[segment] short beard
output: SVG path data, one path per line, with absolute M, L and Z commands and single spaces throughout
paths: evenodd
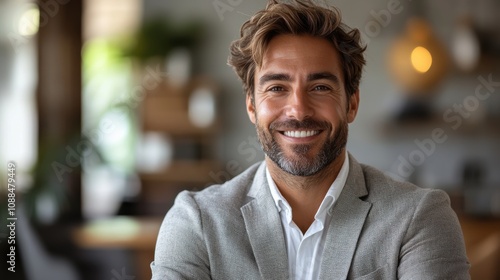
M 266 131 L 260 126 L 256 117 L 256 128 L 259 140 L 266 155 L 284 171 L 292 175 L 305 177 L 314 175 L 321 171 L 337 159 L 345 147 L 347 142 L 348 134 L 348 125 L 346 121 L 341 121 L 339 127 L 337 128 L 333 137 L 328 137 L 315 158 L 308 158 L 307 155 L 312 146 L 305 144 L 294 145 L 293 150 L 295 154 L 295 158 L 290 158 L 285 155 L 282 148 L 273 136 L 272 131 L 277 127 L 291 129 L 305 129 L 316 130 L 320 128 L 330 134 L 332 129 L 330 123 L 310 120 L 300 122 L 295 120 L 283 122 L 272 122 L 268 131 Z

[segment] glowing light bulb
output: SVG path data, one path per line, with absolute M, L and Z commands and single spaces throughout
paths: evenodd
M 414 69 L 421 73 L 425 73 L 428 72 L 432 65 L 433 59 L 431 54 L 426 48 L 419 46 L 414 49 L 413 50 L 411 54 L 411 59 L 412 65 Z

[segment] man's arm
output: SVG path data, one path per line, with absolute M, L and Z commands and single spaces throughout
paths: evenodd
M 464 241 L 460 225 L 458 220 L 450 205 L 449 197 L 443 191 L 433 190 L 424 196 L 417 207 L 402 244 L 400 255 L 400 262 L 398 270 L 398 279 L 470 279 L 468 270 L 470 266 L 466 256 Z
M 207 250 L 204 242 L 203 231 L 203 226 L 201 218 L 200 210 L 191 193 L 184 191 L 179 194 L 175 201 L 174 206 L 170 209 L 165 218 L 160 229 L 156 245 L 154 262 L 151 265 L 153 280 L 174 279 L 210 279 L 210 270 Z

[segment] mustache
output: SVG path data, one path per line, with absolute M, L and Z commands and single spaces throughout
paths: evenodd
M 296 130 L 300 129 L 315 130 L 326 130 L 331 128 L 331 126 L 328 122 L 324 121 L 320 121 L 312 119 L 307 119 L 300 121 L 293 119 L 289 119 L 291 120 L 281 121 L 276 120 L 272 122 L 269 126 L 270 130 L 277 130 L 281 131 L 286 130 Z

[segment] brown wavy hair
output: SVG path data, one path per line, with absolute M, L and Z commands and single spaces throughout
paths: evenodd
M 283 34 L 306 35 L 323 38 L 332 43 L 339 52 L 343 66 L 342 69 L 345 81 L 345 88 L 348 97 L 358 90 L 365 61 L 363 53 L 367 47 L 361 46 L 359 30 L 350 28 L 341 21 L 341 12 L 335 7 L 323 7 L 309 0 L 300 0 L 286 1 L 270 0 L 265 9 L 258 12 L 242 25 L 240 33 L 241 38 L 232 42 L 230 46 L 230 54 L 227 62 L 234 70 L 242 81 L 244 92 L 254 95 L 254 80 L 255 70 L 261 66 L 264 53 L 269 43 L 273 37 Z

